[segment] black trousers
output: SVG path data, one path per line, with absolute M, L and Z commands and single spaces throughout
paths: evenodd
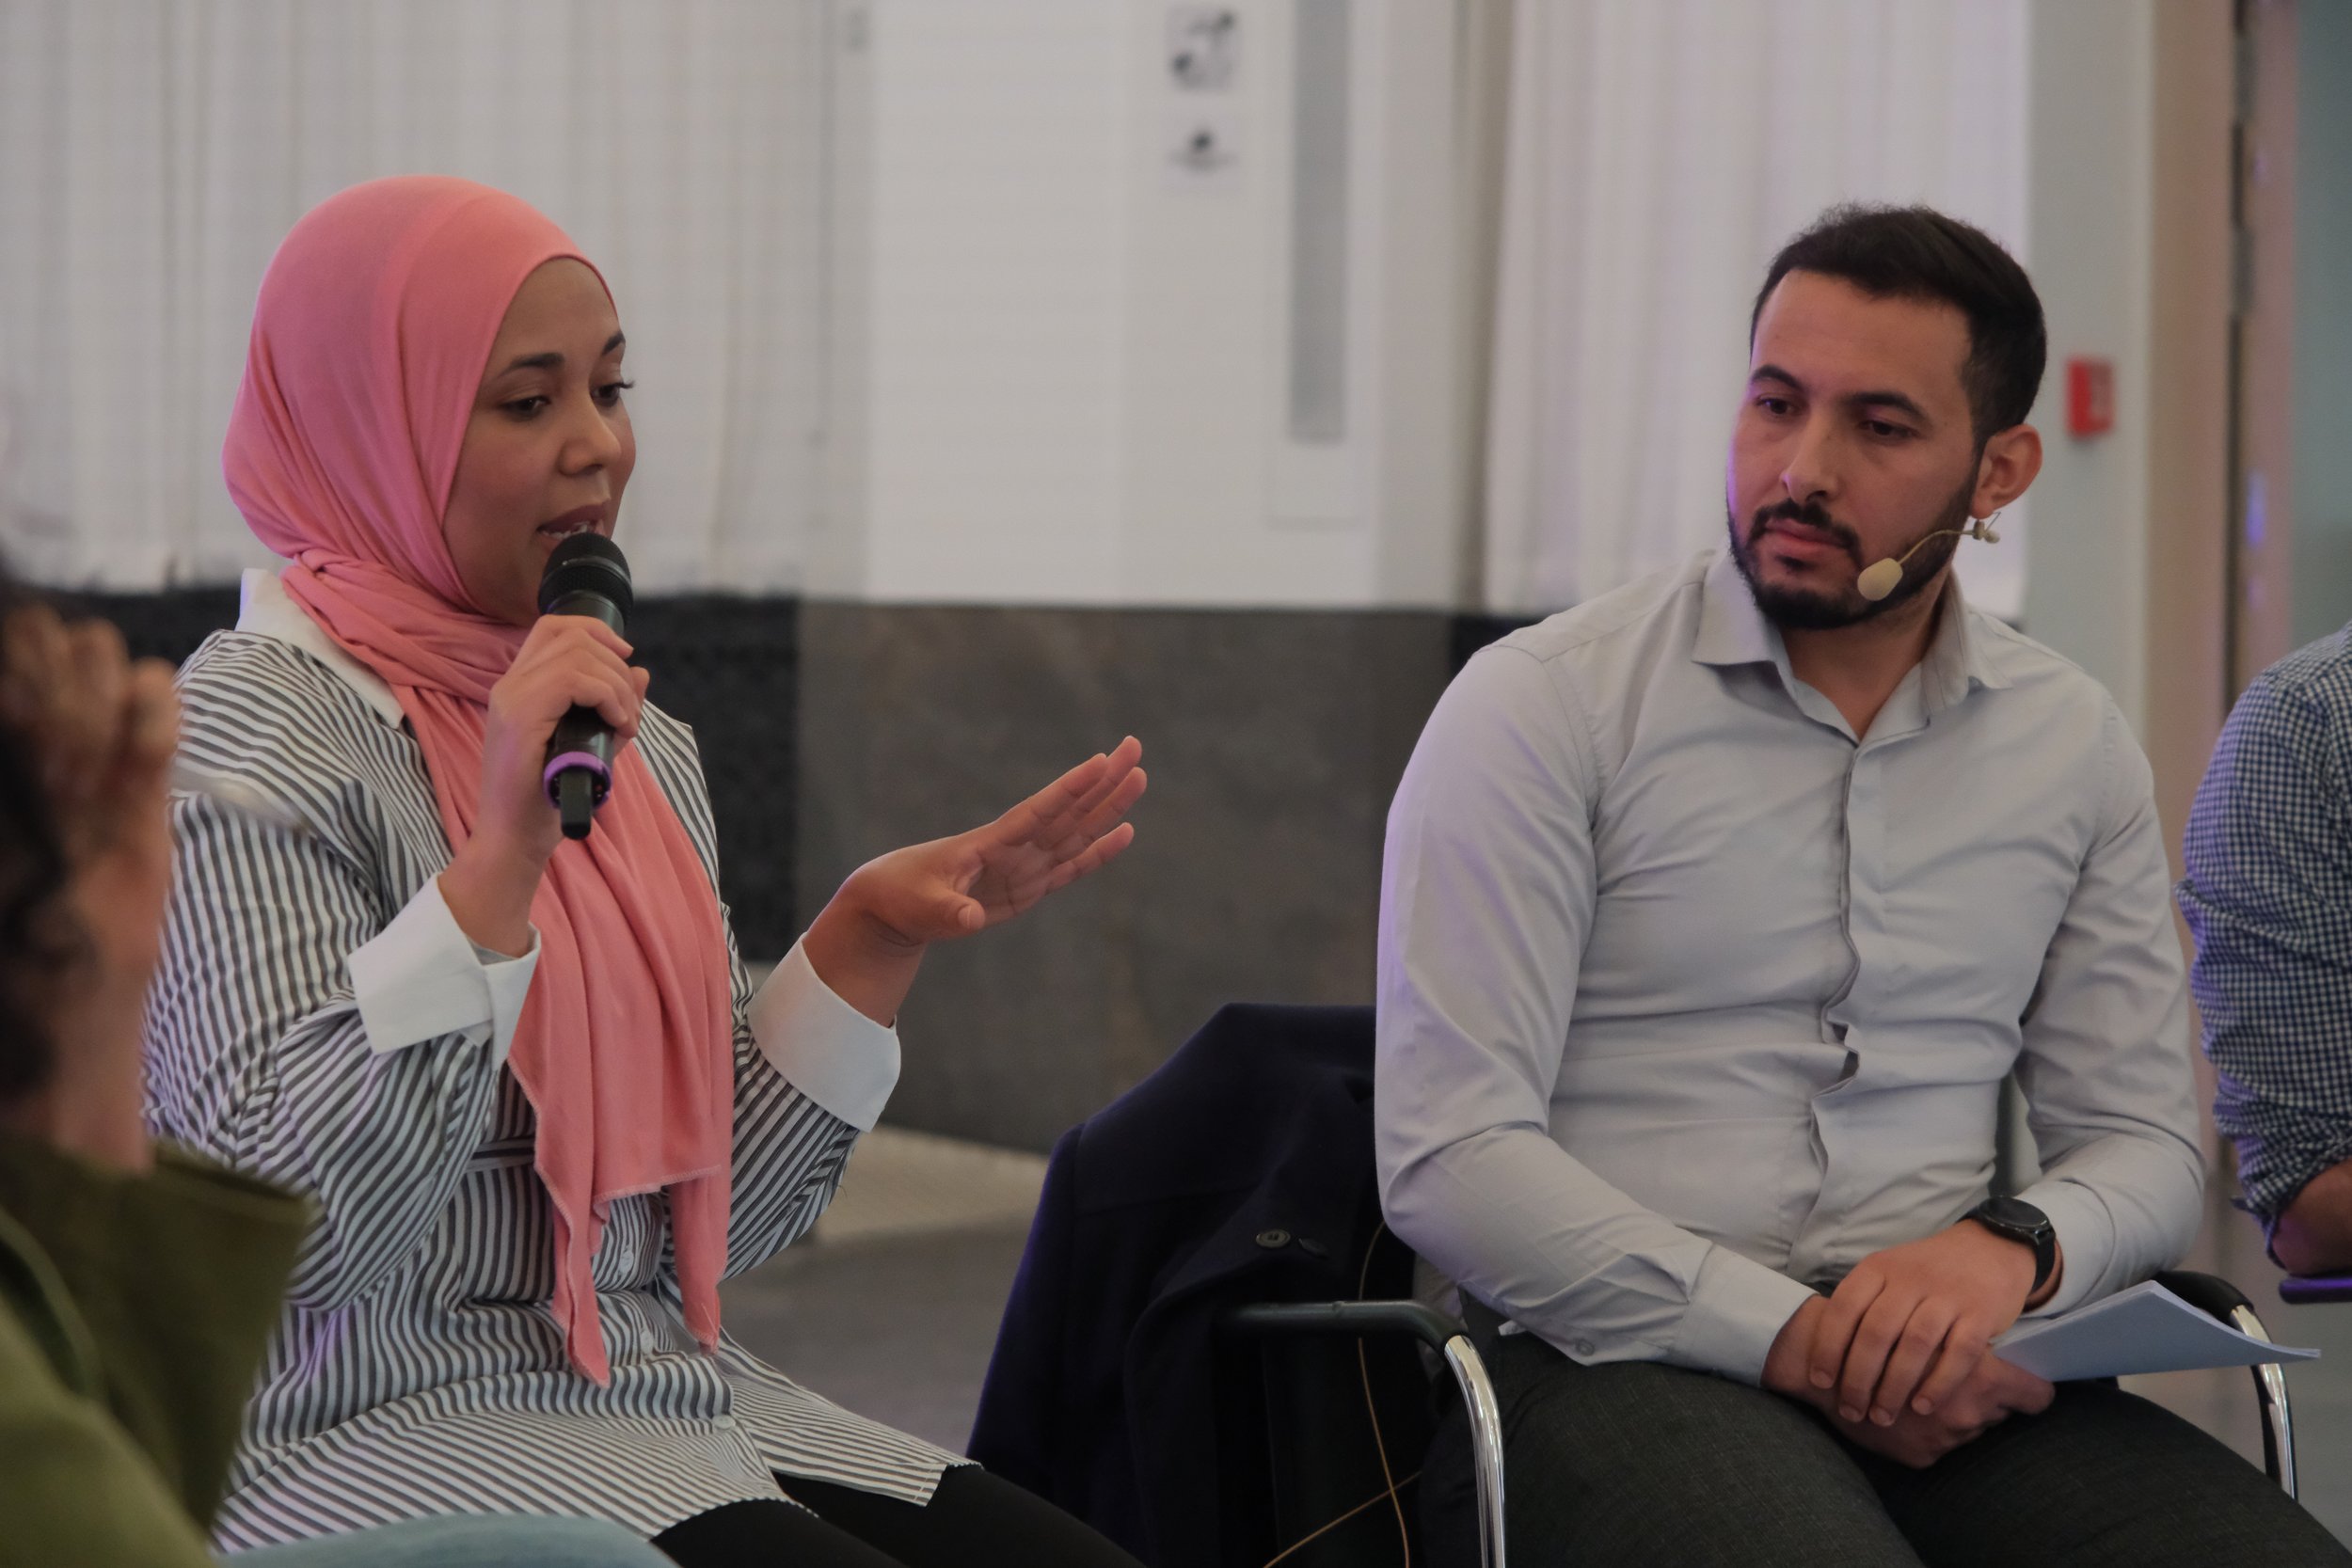
M 1491 1340 L 1488 1360 L 1505 1426 L 1507 1544 L 1516 1568 L 1672 1564 L 1684 1568 L 1740 1568 L 1828 1563 L 1862 1568 L 2200 1568 L 2352 1565 L 2352 1556 L 2256 1468 L 2186 1421 L 2108 1383 L 2063 1384 L 2047 1412 L 2012 1418 L 1920 1472 L 1851 1446 L 1810 1408 L 1759 1388 L 1650 1362 L 1581 1367 L 1530 1335 Z M 1476 1562 L 1476 1530 L 1467 1418 L 1457 1405 L 1443 1418 L 1423 1471 L 1423 1527 L 1433 1568 L 1470 1568 Z
M 779 1500 L 750 1500 L 730 1504 L 682 1522 L 654 1538 L 653 1545 L 685 1568 L 1138 1568 L 1135 1560 L 1084 1524 L 1025 1490 L 971 1465 L 949 1469 L 928 1505 L 920 1506 L 802 1477 L 778 1477 L 786 1491 L 814 1513 Z

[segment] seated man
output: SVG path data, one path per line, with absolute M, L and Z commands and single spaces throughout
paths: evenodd
M 1473 659 L 1438 705 L 1390 816 L 1381 918 L 1377 1134 L 1383 1201 L 1393 1230 L 1460 1285 L 1493 1359 L 1509 1450 L 1511 1557 L 1517 1563 L 2352 1563 L 2317 1524 L 2217 1441 L 2107 1382 L 2054 1387 L 1987 1352 L 2022 1311 L 2058 1312 L 2105 1295 L 2177 1259 L 2199 1224 L 2201 1179 L 2182 977 L 2148 765 L 2113 701 L 2075 667 L 1964 604 L 1948 566 L 1962 533 L 2026 492 L 2042 461 L 2029 414 L 2046 355 L 2041 305 L 2018 264 L 1979 230 L 1928 210 L 1836 210 L 1779 253 L 1756 299 L 1750 370 L 1728 452 L 1728 546 L 1518 632 Z M 1991 1197 L 1997 1096 L 2016 1071 L 2045 1174 L 2017 1197 Z M 1458 1412 L 1431 1450 L 1424 1507 L 1434 1543 L 1455 1543 L 1466 1440 Z
M 2244 1206 L 2263 1221 L 2274 1259 L 2295 1274 L 2352 1273 L 2352 627 L 2300 649 L 2257 677 L 2233 708 L 2195 802 L 2185 842 L 2186 872 L 2177 895 L 2198 946 L 2191 978 L 2202 1018 L 2206 1051 L 2218 1071 L 2217 1122 L 2236 1147 Z

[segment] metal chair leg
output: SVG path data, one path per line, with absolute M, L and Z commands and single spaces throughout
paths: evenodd
M 2265 1468 L 2290 1498 L 2297 1495 L 2296 1464 L 2284 1367 L 2277 1364 L 2263 1364 L 2249 1368 L 2264 1419 Z M 2266 1340 L 2270 1338 L 2248 1297 L 2235 1286 L 2220 1276 L 2198 1271 L 2175 1270 L 2157 1274 L 2156 1281 L 2194 1307 L 2252 1337 Z
M 1443 1354 L 1460 1389 L 1469 1417 L 1476 1484 L 1482 1560 L 1486 1568 L 1505 1568 L 1505 1486 L 1503 1433 L 1498 1399 L 1479 1354 L 1466 1335 L 1455 1334 L 1444 1343 Z
M 2292 1419 L 2284 1369 L 2277 1363 L 2265 1363 L 2250 1368 L 2265 1422 L 2264 1434 L 2266 1464 L 2290 1499 L 2298 1496 Z M 2270 1337 L 2251 1306 L 2233 1307 L 2230 1314 L 2234 1327 L 2254 1338 L 2268 1340 Z

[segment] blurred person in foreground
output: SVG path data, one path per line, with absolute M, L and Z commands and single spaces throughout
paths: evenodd
M 178 713 L 167 665 L 129 662 L 115 628 L 100 620 L 72 624 L 0 586 L 0 1564 L 149 1568 L 210 1564 L 203 1535 L 221 1494 L 243 1409 L 309 1216 L 301 1199 L 179 1150 L 151 1146 L 141 1124 L 140 1009 L 156 955 L 172 859 L 166 800 Z M 276 1568 L 640 1568 L 664 1560 L 619 1528 L 577 1520 L 483 1517 L 425 1521 L 276 1549 L 243 1560 Z
M 615 532 L 636 456 L 619 314 L 602 277 L 554 223 L 515 197 L 461 180 L 407 176 L 355 185 L 301 218 L 268 266 L 223 458 L 230 493 L 284 572 L 248 574 L 238 628 L 210 638 L 181 672 L 185 758 L 283 814 L 271 827 L 196 795 L 176 802 L 179 880 L 148 1018 L 151 1115 L 160 1129 L 318 1204 L 221 1510 L 218 1539 L 237 1548 L 303 1539 L 337 1526 L 485 1510 L 607 1517 L 688 1565 L 1133 1567 L 1123 1553 L 1033 1496 L 932 1445 L 841 1409 L 754 1357 L 721 1330 L 719 1280 L 769 1259 L 813 1224 L 897 1080 L 896 1017 L 930 945 L 1005 922 L 1122 851 L 1144 781 L 1134 740 L 1090 759 L 984 828 L 883 854 L 854 872 L 755 992 L 720 905 L 717 846 L 693 735 L 653 705 L 628 643 L 593 617 L 538 611 L 546 562 L 565 537 Z M 589 837 L 566 840 L 541 780 L 552 730 L 574 705 L 597 710 L 622 744 Z
M 1989 1352 L 2020 1314 L 2064 1312 L 2176 1261 L 2199 1224 L 2201 1180 L 2181 968 L 2149 768 L 2113 700 L 2077 668 L 1965 603 L 1949 566 L 1962 533 L 2025 494 L 2042 461 L 2029 416 L 2046 356 L 2042 308 L 2023 270 L 1985 234 L 1938 213 L 1915 209 L 1836 209 L 1777 254 L 1754 305 L 1749 372 L 1729 444 L 1725 546 L 1513 635 L 1473 659 L 1442 698 L 1417 748 L 1389 819 L 1380 941 L 1376 1129 L 1385 1209 L 1394 1230 L 1458 1285 L 1493 1356 L 1509 1446 L 1511 1551 L 1539 1563 L 2164 1564 L 2352 1562 L 2305 1513 L 2217 1441 L 2108 1381 L 2054 1387 Z M 2015 1071 L 2043 1174 L 2018 1196 L 1994 1196 L 1996 1101 Z M 1468 1442 L 1457 1409 L 1429 1455 L 1433 1534 L 1460 1541 Z
M 2235 1147 L 2243 1206 L 2261 1222 L 2274 1260 L 2297 1275 L 2352 1274 L 2352 627 L 2313 641 L 2262 673 L 2234 704 L 2195 800 L 2185 838 L 2185 876 L 2175 892 L 2197 945 L 2191 975 L 2208 1053 L 2217 1071 L 2217 1123 Z

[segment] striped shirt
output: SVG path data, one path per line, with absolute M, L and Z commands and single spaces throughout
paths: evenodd
M 569 1368 L 548 1304 L 554 1284 L 549 1205 L 532 1167 L 533 1113 L 503 1060 L 532 965 L 469 948 L 437 891 L 450 854 L 420 747 L 384 685 L 326 640 L 266 574 L 251 574 L 239 630 L 214 635 L 183 669 L 183 766 L 234 787 L 174 798 L 178 874 L 148 1020 L 151 1121 L 157 1132 L 310 1196 L 318 1208 L 248 1418 L 216 1532 L 231 1551 L 448 1513 L 531 1513 L 609 1517 L 647 1535 L 731 1500 L 785 1497 L 797 1474 L 924 1503 L 955 1455 L 831 1405 L 727 1340 L 705 1354 L 684 1328 L 661 1196 L 616 1199 L 593 1268 L 612 1381 L 602 1389 Z M 756 1267 L 803 1233 L 831 1198 L 859 1131 L 871 1125 L 897 1070 L 896 1038 L 830 993 L 797 947 L 755 996 L 729 935 L 737 1062 L 728 1273 Z M 691 731 L 648 705 L 636 742 L 717 884 L 714 829 Z

